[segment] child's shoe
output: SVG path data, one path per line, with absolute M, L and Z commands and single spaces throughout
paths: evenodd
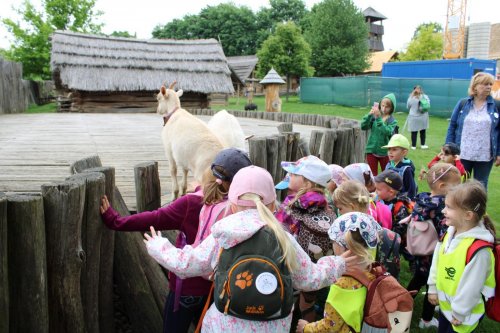
M 419 328 L 423 329 L 424 328 L 428 328 L 433 327 L 437 328 L 439 324 L 438 320 L 435 318 L 433 318 L 429 321 L 425 321 L 421 318 L 419 322 Z
M 413 150 L 417 150 L 415 149 L 417 148 L 412 146 L 411 149 Z
M 426 145 L 422 145 L 421 148 L 421 149 L 425 149 L 423 150 L 430 148 Z

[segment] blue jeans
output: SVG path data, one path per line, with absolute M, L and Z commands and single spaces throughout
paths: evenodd
M 196 327 L 208 296 L 181 296 L 178 312 L 174 312 L 175 292 L 170 291 L 167 297 L 164 310 L 164 314 L 163 333 L 183 333 L 188 332 L 191 322 Z
M 492 161 L 485 162 L 473 161 L 461 159 L 461 161 L 467 173 L 471 175 L 473 174 L 473 178 L 477 180 L 482 183 L 487 190 L 488 179 L 495 159 L 490 160 Z

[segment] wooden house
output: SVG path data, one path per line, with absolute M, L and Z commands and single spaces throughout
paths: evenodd
M 57 30 L 52 36 L 51 68 L 56 87 L 60 95 L 59 102 L 62 111 L 85 112 L 156 112 L 156 96 L 162 84 L 177 81 L 176 88 L 184 90 L 181 101 L 183 108 L 205 108 L 210 107 L 210 94 L 230 94 L 234 92 L 231 80 L 231 73 L 220 43 L 214 39 L 194 40 L 161 40 L 155 39 L 145 40 L 130 38 L 98 36 Z

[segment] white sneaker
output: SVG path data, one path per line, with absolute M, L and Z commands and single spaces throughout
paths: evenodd
M 439 324 L 438 320 L 435 318 L 431 318 L 433 319 L 427 322 L 422 319 L 420 319 L 419 324 L 419 328 L 423 329 L 424 328 L 428 328 L 433 327 L 437 328 Z
M 412 146 L 411 149 L 413 150 L 417 150 L 415 149 L 417 148 Z
M 422 144 L 421 149 L 427 149 L 430 148 L 426 145 L 423 145 Z

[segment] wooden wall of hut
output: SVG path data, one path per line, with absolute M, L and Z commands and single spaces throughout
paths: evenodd
M 157 91 L 142 91 L 120 92 L 97 92 L 77 91 L 75 92 L 66 92 L 66 97 L 58 96 L 58 112 L 73 112 L 96 113 L 147 113 L 156 112 L 158 103 L 156 97 Z M 182 96 L 182 107 L 188 109 L 207 108 L 209 104 L 208 94 L 185 92 Z

